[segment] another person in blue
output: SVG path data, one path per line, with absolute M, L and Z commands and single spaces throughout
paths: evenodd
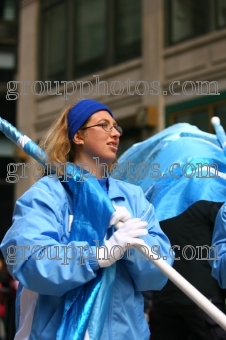
M 76 216 L 76 211 L 73 211 L 73 195 L 63 176 L 56 177 L 48 175 L 43 177 L 18 199 L 14 210 L 13 223 L 2 242 L 1 248 L 11 274 L 19 283 L 17 298 L 16 336 L 14 340 L 51 340 L 55 339 L 126 340 L 148 340 L 150 335 L 149 328 L 145 319 L 142 291 L 149 290 L 161 290 L 168 280 L 154 264 L 145 259 L 134 247 L 146 244 L 157 247 L 158 253 L 167 258 L 167 263 L 172 264 L 173 260 L 169 255 L 170 243 L 167 237 L 162 231 L 156 218 L 153 206 L 146 200 L 141 188 L 121 181 L 108 176 L 104 166 L 97 166 L 97 157 L 100 164 L 112 164 L 115 160 L 122 130 L 117 124 L 110 109 L 101 103 L 87 98 L 65 109 L 40 143 L 48 156 L 48 161 L 56 164 L 70 162 L 88 170 L 83 175 L 85 181 L 89 180 L 88 175 L 94 176 L 102 196 L 106 195 L 114 206 L 115 210 L 107 224 L 99 226 L 104 232 L 104 240 L 98 240 L 100 247 L 92 245 L 92 256 L 88 256 L 89 242 L 78 233 L 78 240 L 70 241 L 72 215 Z M 100 280 L 99 293 L 103 295 L 101 304 L 96 306 L 97 297 L 88 318 L 86 300 L 91 297 L 97 286 L 90 287 L 98 275 L 115 267 L 114 280 L 109 275 L 105 290 L 101 289 L 105 283 Z M 94 328 L 99 326 L 93 322 L 93 313 L 101 309 L 102 301 L 107 307 L 99 338 L 94 338 Z M 79 303 L 73 311 L 73 315 L 66 321 L 62 332 L 62 324 L 65 319 L 65 306 L 68 313 L 78 297 Z M 87 220 L 95 207 L 88 205 Z M 120 220 L 124 225 L 117 229 L 114 227 Z M 85 232 L 89 221 L 84 221 L 82 227 Z M 75 324 L 76 335 L 69 335 Z M 110 295 L 109 302 L 105 303 L 105 296 Z M 106 249 L 110 255 L 105 257 Z M 112 281 L 112 292 L 109 288 Z M 84 196 L 84 203 L 88 198 Z M 112 256 L 112 249 L 116 250 Z M 81 306 L 86 306 L 83 311 Z M 79 251 L 85 249 L 84 253 Z
M 218 282 L 221 288 L 226 289 L 226 203 L 224 203 L 219 211 L 217 216 L 213 233 L 212 243 L 213 249 L 211 256 L 211 258 L 215 258 L 214 260 L 210 261 L 210 263 L 212 267 L 212 275 Z
M 219 286 L 217 282 L 211 275 L 211 268 L 207 259 L 209 258 L 208 250 L 211 245 L 211 240 L 214 226 L 219 218 L 219 213 L 222 208 L 223 202 L 216 202 L 202 199 L 195 202 L 187 207 L 187 209 L 177 216 L 160 221 L 160 225 L 172 244 L 176 245 L 174 249 L 175 253 L 174 269 L 179 273 L 220 310 L 225 313 L 225 291 Z M 221 328 L 217 323 L 177 287 L 173 282 L 169 280 L 162 290 L 152 292 L 152 305 L 150 321 L 150 327 L 152 330 L 152 340 L 226 340 L 226 331 Z M 205 184 L 205 178 L 199 183 L 204 193 L 206 189 Z M 210 258 L 218 256 L 215 246 Z M 188 194 L 188 200 L 193 194 L 192 189 Z M 202 248 L 202 252 L 197 250 Z M 193 249 L 197 249 L 196 253 Z

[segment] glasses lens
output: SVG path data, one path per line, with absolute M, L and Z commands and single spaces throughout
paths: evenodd
M 114 127 L 120 134 L 120 136 L 122 135 L 123 131 L 121 127 L 116 125 L 113 126 L 107 123 L 102 123 L 104 124 L 101 124 L 104 130 L 108 132 L 111 132 Z
M 103 128 L 106 132 L 110 132 L 112 128 L 111 129 L 111 125 L 107 123 L 102 123 L 104 124 L 101 124 Z
M 123 131 L 121 127 L 119 126 L 114 126 L 114 128 L 120 133 L 120 137 L 122 135 Z

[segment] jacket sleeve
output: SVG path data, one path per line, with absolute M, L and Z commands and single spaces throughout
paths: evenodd
M 143 220 L 148 222 L 148 234 L 141 237 L 145 242 L 153 251 L 153 258 L 156 262 L 160 257 L 171 265 L 173 264 L 174 252 L 172 251 L 170 242 L 167 236 L 163 232 L 160 227 L 159 223 L 155 214 L 153 205 L 148 202 L 145 197 L 141 189 L 140 196 L 137 197 L 137 205 L 144 208 L 134 217 L 139 217 Z M 132 277 L 136 287 L 139 291 L 154 290 L 161 290 L 167 282 L 168 278 L 151 262 L 140 252 L 136 249 L 132 249 L 125 253 L 124 258 L 125 261 L 130 274 Z
M 54 195 L 38 187 L 33 186 L 16 202 L 13 219 L 13 224 L 5 236 L 2 242 L 1 247 L 11 275 L 21 283 L 25 287 L 38 293 L 43 294 L 62 296 L 66 292 L 79 286 L 93 279 L 96 275 L 95 271 L 98 267 L 97 262 L 95 267 L 95 260 L 92 266 L 90 261 L 92 249 L 87 242 L 69 242 L 65 236 L 65 230 L 69 226 L 65 226 L 65 217 L 62 210 L 54 199 Z
M 225 289 L 226 287 L 226 202 L 221 208 L 218 213 L 216 219 L 213 233 L 212 244 L 210 254 L 210 259 L 209 261 L 212 267 L 212 275 L 218 282 L 221 288 Z

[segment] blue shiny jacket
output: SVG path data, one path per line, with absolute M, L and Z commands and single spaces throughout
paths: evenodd
M 65 293 L 93 279 L 99 269 L 97 261 L 93 259 L 81 260 L 81 248 L 89 245 L 85 242 L 69 242 L 70 224 L 70 219 L 72 203 L 70 195 L 66 191 L 58 178 L 43 177 L 26 192 L 20 198 L 16 203 L 13 219 L 13 224 L 5 236 L 1 245 L 1 249 L 8 264 L 11 275 L 20 282 L 16 302 L 16 318 L 17 334 L 14 340 L 39 340 L 51 340 L 56 339 L 56 332 L 62 318 L 61 302 Z M 144 316 L 142 291 L 149 290 L 162 290 L 168 279 L 150 262 L 139 253 L 133 249 L 116 263 L 116 275 L 112 297 L 102 333 L 101 340 L 149 340 L 149 329 Z M 157 251 L 156 258 L 166 256 L 168 264 L 173 262 L 170 242 L 167 237 L 162 231 L 155 216 L 153 207 L 145 198 L 141 188 L 109 177 L 109 190 L 108 195 L 114 204 L 124 206 L 128 209 L 133 217 L 141 217 L 148 222 L 149 233 L 142 237 L 149 246 L 156 246 Z M 69 246 L 77 249 L 76 255 L 71 253 Z
M 212 276 L 217 279 L 219 284 L 221 288 L 226 289 L 226 203 L 224 203 L 219 211 L 217 216 L 216 219 L 213 233 L 212 244 L 211 259 L 210 263 L 212 267 Z

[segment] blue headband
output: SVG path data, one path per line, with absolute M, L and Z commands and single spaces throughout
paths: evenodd
M 113 115 L 110 109 L 104 104 L 94 100 L 90 99 L 86 99 L 79 102 L 73 106 L 70 110 L 68 114 L 68 128 L 69 138 L 72 139 L 75 134 L 81 127 L 89 117 L 93 115 L 95 113 L 102 110 L 107 111 L 113 118 Z

